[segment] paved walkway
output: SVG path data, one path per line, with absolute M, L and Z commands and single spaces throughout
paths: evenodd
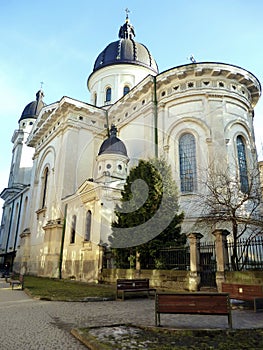
M 0 349 L 7 350 L 44 350 L 63 349 L 63 350 L 86 349 L 87 348 L 83 345 L 70 334 L 70 329 L 77 327 L 96 326 L 126 323 L 130 323 L 142 325 L 154 325 L 154 301 L 146 299 L 132 299 L 124 302 L 118 301 L 96 302 L 57 302 L 43 301 L 32 299 L 26 295 L 23 291 L 17 289 L 12 291 L 4 279 L 0 279 Z M 177 328 L 228 328 L 227 317 L 191 315 L 161 315 L 161 319 L 162 325 Z M 233 310 L 233 328 L 263 328 L 263 313 L 255 313 L 251 310 Z

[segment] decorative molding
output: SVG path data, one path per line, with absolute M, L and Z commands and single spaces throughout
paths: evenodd
M 44 208 L 38 209 L 36 212 L 37 216 L 37 220 L 38 220 L 40 215 L 41 215 L 41 213 L 44 218 L 46 213 L 47 208 L 45 206 Z

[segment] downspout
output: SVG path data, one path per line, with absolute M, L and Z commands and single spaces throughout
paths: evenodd
M 153 103 L 154 101 L 154 134 L 155 152 L 155 157 L 158 158 L 158 106 L 157 95 L 157 91 L 156 76 L 153 76 L 154 90 Z
M 110 132 L 109 123 L 108 114 L 108 110 L 105 110 L 106 114 L 106 122 L 107 132 L 107 136 L 110 137 Z
M 61 243 L 60 253 L 59 264 L 59 279 L 62 279 L 62 271 L 63 255 L 64 243 L 66 227 L 67 213 L 67 209 L 68 205 L 66 203 L 64 211 L 64 216 L 62 232 Z

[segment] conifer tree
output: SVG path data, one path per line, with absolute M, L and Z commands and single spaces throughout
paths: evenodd
M 140 256 L 140 261 L 143 262 L 147 256 L 153 258 L 157 263 L 159 255 L 159 250 L 165 246 L 176 245 L 183 245 L 186 240 L 185 236 L 180 234 L 180 225 L 183 219 L 183 213 L 178 213 L 179 209 L 178 201 L 177 188 L 172 176 L 171 168 L 167 165 L 166 160 L 162 159 L 152 159 L 148 161 L 140 160 L 137 166 L 131 169 L 122 193 L 120 204 L 116 206 L 115 211 L 116 219 L 112 224 L 112 233 L 110 240 L 114 249 L 117 266 L 122 267 L 122 262 L 130 256 L 130 263 L 135 255 L 135 250 Z

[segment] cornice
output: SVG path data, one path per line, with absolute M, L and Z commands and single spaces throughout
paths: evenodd
M 34 127 L 27 140 L 27 145 L 36 148 L 42 148 L 46 143 L 48 138 L 48 143 L 60 131 L 64 131 L 67 127 L 81 129 L 85 128 L 91 130 L 92 132 L 99 133 L 104 129 L 104 118 L 106 121 L 105 113 L 107 113 L 103 110 L 79 101 L 73 100 L 64 96 L 59 103 L 53 105 L 53 108 L 47 110 L 50 112 L 44 111 L 43 110 L 35 123 Z
M 228 64 L 212 62 L 206 62 L 202 63 L 198 63 L 190 64 L 173 68 L 161 73 L 157 77 L 157 86 L 159 91 L 166 88 L 171 84 L 175 84 L 173 88 L 178 94 L 188 87 L 182 84 L 190 84 L 192 79 L 193 82 L 201 82 L 191 87 L 194 90 L 206 89 L 209 91 L 216 89 L 222 90 L 222 93 L 227 94 L 230 92 L 247 98 L 254 108 L 261 94 L 261 86 L 259 80 L 250 72 L 240 67 Z M 220 79 L 223 82 L 220 84 Z

